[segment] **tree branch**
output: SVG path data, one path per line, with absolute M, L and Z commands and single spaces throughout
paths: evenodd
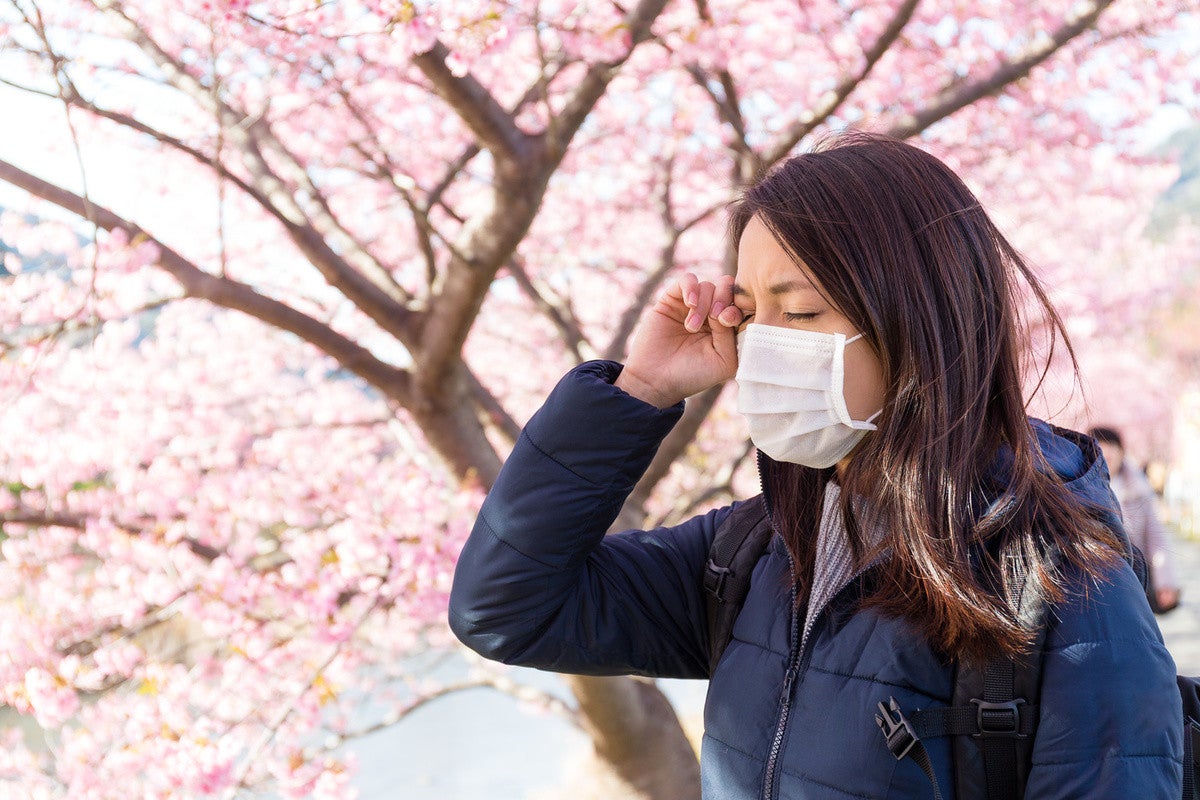
M 443 196 L 457 177 L 482 149 L 477 143 L 472 143 L 466 147 L 459 157 L 452 162 L 443 177 L 430 191 L 425 200 L 425 209 L 431 209 L 436 205 L 440 204 Z
M 686 68 L 696 82 L 710 97 L 717 108 L 719 116 L 733 128 L 736 137 L 734 149 L 737 152 L 746 152 L 751 150 L 747 137 L 744 119 L 741 113 L 739 96 L 731 74 L 724 67 L 716 73 L 723 92 L 719 95 L 712 87 L 708 77 L 698 63 L 691 63 Z M 712 24 L 712 19 L 707 0 L 696 0 L 695 4 L 700 20 Z
M 149 241 L 159 249 L 158 266 L 171 275 L 181 284 L 187 296 L 207 300 L 219 306 L 243 312 L 279 329 L 287 331 L 316 346 L 387 396 L 405 403 L 409 401 L 410 377 L 406 372 L 379 360 L 367 350 L 318 321 L 280 302 L 260 294 L 247 284 L 209 274 L 150 235 L 139 226 L 94 203 L 89 205 L 82 197 L 43 180 L 5 161 L 0 161 L 0 179 L 81 217 L 91 214 L 92 222 L 109 231 L 120 230 L 125 232 L 131 241 Z
M 177 138 L 151 127 L 137 119 L 119 112 L 101 107 L 83 97 L 72 83 L 65 87 L 62 96 L 53 95 L 31 87 L 0 79 L 0 82 L 20 91 L 59 99 L 100 118 L 105 119 L 154 139 L 156 141 L 190 157 L 201 164 L 214 169 L 221 178 L 228 180 L 257 202 L 270 210 L 269 201 L 253 186 L 240 177 L 231 172 L 211 156 Z
M 13 332 L 22 338 L 0 337 L 0 356 L 8 351 L 30 346 L 57 338 L 64 335 L 94 331 L 110 322 L 130 319 L 164 307 L 182 298 L 179 297 L 165 297 L 137 307 L 118 317 L 103 318 L 95 316 L 85 321 L 74 318 L 61 319 L 53 323 L 44 325 L 20 326 Z
M 579 83 L 559 114 L 543 136 L 543 169 L 552 170 L 563 158 L 571 141 L 596 104 L 604 94 L 610 82 L 639 45 L 650 38 L 652 26 L 667 4 L 667 0 L 640 0 L 634 8 L 627 13 L 622 23 L 629 32 L 631 41 L 629 49 L 616 61 L 592 64 Z
M 433 85 L 436 92 L 450 105 L 483 145 L 492 153 L 498 162 L 505 162 L 515 167 L 526 162 L 530 151 L 530 138 L 516 126 L 513 116 L 501 106 L 485 87 L 469 74 L 460 77 L 453 74 L 446 62 L 451 52 L 441 41 L 437 41 L 429 51 L 414 55 L 411 60 Z
M 155 129 L 132 117 L 97 106 L 74 92 L 68 102 L 97 116 L 106 119 L 153 138 L 157 141 L 191 157 L 199 163 L 213 170 L 219 178 L 228 180 L 284 226 L 285 231 L 310 262 L 324 273 L 349 275 L 349 265 L 338 267 L 339 258 L 324 242 L 324 237 L 307 224 L 298 223 L 294 215 L 278 207 L 268 194 L 232 172 L 219 160 L 180 140 Z M 371 257 L 375 267 L 372 271 L 382 280 L 393 313 L 385 318 L 392 321 L 413 317 L 405 304 L 411 299 L 379 262 Z M 344 289 L 343 281 L 336 277 L 328 282 L 337 288 Z M 369 305 L 362 310 L 370 316 Z M 282 197 L 276 192 L 274 200 L 278 201 Z M 343 234 L 349 239 L 351 235 L 343 230 Z
M 735 135 L 732 149 L 736 152 L 745 152 L 751 149 L 747 139 L 745 123 L 741 112 L 737 92 L 731 74 L 725 69 L 720 70 L 717 75 L 722 90 L 719 94 L 712 86 L 710 78 L 699 64 L 694 63 L 686 66 L 687 71 L 698 85 L 708 94 L 717 110 L 719 117 L 732 128 Z
M 364 134 L 371 140 L 375 153 L 371 153 L 361 142 L 354 140 L 350 143 L 367 161 L 375 165 L 389 184 L 400 190 L 400 182 L 394 177 L 397 170 L 387 150 L 374 134 L 376 121 L 370 119 L 368 114 L 355 100 L 345 85 L 335 81 L 335 90 L 346 107 L 363 128 Z M 385 291 L 399 303 L 406 303 L 410 298 L 408 294 L 396 281 L 394 276 L 364 244 L 360 244 L 361 252 L 369 261 L 372 266 L 372 273 Z M 337 220 L 322 194 L 321 205 L 329 214 L 330 218 Z M 331 70 L 337 68 L 331 57 L 324 56 L 324 62 Z M 358 242 L 347 230 L 338 223 L 344 235 L 349 239 Z
M 76 655 L 85 657 L 95 652 L 101 646 L 97 641 L 118 634 L 112 641 L 119 641 L 134 637 L 170 619 L 178 612 L 165 613 L 186 595 L 185 591 L 165 603 L 150 606 L 145 609 L 145 615 L 138 625 L 131 626 L 115 623 L 94 632 L 89 638 L 79 639 L 68 644 L 59 644 L 56 648 L 61 655 Z
M 657 485 L 669 472 L 672 465 L 684 453 L 715 406 L 725 385 L 719 384 L 687 400 L 684 414 L 663 442 L 647 470 L 627 499 L 612 529 L 617 530 L 643 527 L 646 502 Z M 727 242 L 723 259 L 723 273 L 731 275 L 736 273 L 737 253 L 731 243 Z M 733 184 L 748 180 L 748 170 L 751 163 L 741 156 L 733 167 Z
M 6 524 L 19 524 L 34 527 L 58 527 L 76 530 L 85 530 L 87 520 L 84 515 L 50 511 L 42 511 L 31 509 L 17 509 L 12 511 L 0 513 L 0 527 Z M 186 544 L 191 552 L 206 561 L 213 561 L 222 554 L 220 550 L 191 537 L 184 537 L 181 541 Z M 136 526 L 117 524 L 123 530 L 137 530 Z
M 520 151 L 520 159 L 497 159 L 490 203 L 464 225 L 447 269 L 442 291 L 435 297 L 425 318 L 415 359 L 414 380 L 426 403 L 432 406 L 447 400 L 463 345 L 497 271 L 511 257 L 535 218 L 550 178 L 564 156 L 565 149 L 607 87 L 619 67 L 650 34 L 650 27 L 668 0 L 642 0 L 625 18 L 634 44 L 617 62 L 593 65 L 576 88 L 554 126 L 555 137 L 543 132 L 541 152 L 535 157 Z M 450 102 L 461 113 L 482 114 L 497 123 L 494 111 L 499 108 L 472 80 L 463 81 L 450 75 L 444 63 L 445 48 L 434 47 L 426 61 L 432 60 L 430 67 L 442 82 Z M 487 134 L 486 120 L 476 118 L 476 124 Z M 522 148 L 533 139 L 522 138 Z
M 441 203 L 443 195 L 466 166 L 482 149 L 478 142 L 473 142 L 467 146 L 457 159 L 450 163 L 446 173 L 429 192 L 424 202 L 426 212 Z M 528 87 L 520 100 L 508 114 L 514 120 L 524 107 L 540 97 L 546 99 L 551 85 L 567 62 L 553 62 L 543 61 L 543 68 L 536 80 Z M 553 66 L 553 73 L 547 76 L 545 71 Z M 449 208 L 442 206 L 453 216 L 457 216 Z
M 498 160 L 493 176 L 490 204 L 464 223 L 456 242 L 445 242 L 451 256 L 425 314 L 416 358 L 418 365 L 414 375 L 420 388 L 432 402 L 443 401 L 448 390 L 447 379 L 461 359 L 461 350 L 494 276 L 513 254 L 536 216 L 554 165 L 504 164 Z M 446 208 L 442 197 L 458 173 L 478 151 L 469 147 L 430 194 L 422 209 L 427 213 L 436 203 Z M 533 101 L 548 82 L 541 77 L 528 89 L 509 116 L 514 116 L 524 104 Z
M 283 224 L 288 235 L 331 286 L 335 287 L 378 325 L 407 345 L 414 344 L 422 317 L 405 306 L 406 296 L 389 287 L 387 279 L 373 280 L 366 275 L 387 272 L 336 219 L 323 195 L 295 156 L 282 145 L 261 116 L 255 117 L 234 108 L 218 97 L 163 48 L 135 21 L 125 14 L 118 0 L 92 0 L 93 4 L 121 27 L 129 40 L 135 44 L 162 69 L 170 85 L 183 92 L 208 111 L 236 145 L 259 189 L 252 197 Z M 291 177 L 312 200 L 307 210 L 297 202 L 295 190 L 271 168 L 263 154 L 264 144 L 291 172 Z M 338 238 L 347 257 L 356 261 L 353 266 L 327 242 L 328 235 Z
M 733 479 L 739 468 L 756 451 L 752 441 L 746 440 L 740 453 L 720 469 L 703 491 L 693 495 L 682 495 L 661 517 L 648 521 L 647 527 L 657 527 L 681 521 L 696 513 L 706 504 L 721 496 L 725 496 L 731 500 L 735 497 L 733 483 Z
M 520 685 L 508 678 L 496 677 L 484 677 L 441 686 L 412 700 L 391 712 L 378 722 L 355 730 L 335 734 L 325 746 L 325 750 L 335 750 L 347 741 L 364 737 L 392 727 L 416 711 L 441 698 L 472 689 L 487 688 L 508 695 L 521 702 L 533 703 L 557 713 L 577 727 L 582 727 L 578 710 L 554 695 L 531 686 Z
M 647 470 L 628 498 L 617 523 L 623 529 L 642 526 L 645 504 L 653 490 L 668 473 L 676 461 L 687 449 L 718 400 L 726 384 L 719 384 L 687 400 L 684 414 L 663 442 Z
M 971 82 L 954 82 L 936 96 L 930 104 L 924 108 L 902 116 L 887 130 L 888 134 L 898 138 L 907 138 L 918 134 L 933 124 L 984 97 L 1001 92 L 1007 85 L 1025 78 L 1034 68 L 1048 59 L 1073 39 L 1094 26 L 1114 0 L 1093 0 L 1083 10 L 1068 16 L 1064 23 L 1039 44 L 1032 45 L 1022 56 L 1014 60 L 1002 59 L 989 75 Z
M 897 10 L 888 25 L 870 47 L 864 51 L 864 62 L 860 70 L 844 75 L 835 88 L 822 97 L 815 108 L 808 110 L 782 132 L 773 144 L 765 149 L 762 158 L 765 165 L 770 166 L 785 157 L 802 139 L 836 112 L 839 107 L 868 76 L 882 57 L 898 38 L 914 14 L 920 0 L 905 0 Z
M 431 189 L 421 203 L 417 203 L 410 192 L 396 185 L 413 215 L 419 247 L 426 262 L 427 283 L 430 295 L 437 294 L 441 289 L 437 284 L 437 265 L 431 239 L 436 235 L 452 250 L 453 245 L 437 232 L 428 213 L 439 204 L 450 216 L 462 222 L 461 218 L 448 206 L 443 203 L 443 197 L 458 176 L 482 149 L 477 142 L 471 142 L 449 166 L 445 174 Z M 549 85 L 557 75 L 557 70 L 548 79 L 542 75 L 528 88 L 510 113 L 514 117 L 526 106 L 547 90 Z M 386 163 L 390 165 L 390 160 L 381 148 Z M 462 261 L 461 255 L 456 256 Z
M 520 435 L 522 428 L 472 370 L 467 369 L 468 378 L 475 403 L 490 425 L 502 435 L 511 445 L 515 444 Z
M 515 256 L 508 261 L 508 270 L 518 285 L 533 302 L 536 307 L 548 318 L 558 331 L 564 343 L 573 354 L 577 363 L 597 357 L 595 349 L 584 334 L 570 305 L 550 296 L 549 291 L 537 286 L 525 270 L 524 264 L 519 257 Z
M 259 741 L 251 747 L 236 781 L 238 786 L 245 786 L 247 777 L 258 761 L 259 757 L 276 737 L 279 731 L 296 710 L 302 698 L 317 685 L 317 681 L 322 678 L 325 671 L 342 652 L 351 636 L 347 637 L 336 642 L 329 652 L 312 673 L 312 678 L 291 693 L 290 700 L 284 706 L 283 710 L 267 727 Z M 369 604 L 352 626 L 352 635 L 358 631 L 368 618 L 380 605 L 379 598 Z
M 678 225 L 677 229 L 680 235 L 686 232 L 714 214 L 724 209 L 728 206 L 728 201 L 721 201 L 699 212 L 689 219 Z
M 641 284 L 634 298 L 624 310 L 602 357 L 607 360 L 620 361 L 625 360 L 630 339 L 642 314 L 652 301 L 655 295 L 674 267 L 675 255 L 678 239 L 673 236 L 660 252 L 658 265 Z
M 642 313 L 651 302 L 659 288 L 674 266 L 678 241 L 682 231 L 675 222 L 673 206 L 673 176 L 674 156 L 670 155 L 664 165 L 664 173 L 660 191 L 656 199 L 660 218 L 665 235 L 665 241 L 659 253 L 658 264 L 642 283 L 633 299 L 623 312 L 604 355 L 605 360 L 623 361 L 626 355 L 629 340 Z

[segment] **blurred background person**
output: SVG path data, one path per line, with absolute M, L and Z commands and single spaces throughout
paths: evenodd
M 1121 507 L 1125 526 L 1132 543 L 1140 549 L 1145 557 L 1149 571 L 1148 600 L 1155 613 L 1162 614 L 1175 608 L 1179 604 L 1180 591 L 1172 560 L 1172 538 L 1158 513 L 1157 496 L 1147 477 L 1133 461 L 1127 458 L 1122 439 L 1118 431 L 1111 427 L 1097 426 L 1088 431 L 1099 444 L 1109 467 L 1111 487 Z

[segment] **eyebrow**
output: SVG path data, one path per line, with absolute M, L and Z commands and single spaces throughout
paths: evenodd
M 789 280 L 772 285 L 768 290 L 769 294 L 778 296 L 802 290 L 815 290 L 809 281 Z M 750 297 L 750 293 L 746 289 L 735 283 L 732 288 L 732 292 L 736 296 Z

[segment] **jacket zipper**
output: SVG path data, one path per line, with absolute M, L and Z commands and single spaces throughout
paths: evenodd
M 766 767 L 762 800 L 773 800 L 776 794 L 781 751 L 790 711 L 792 692 L 797 680 L 807 664 L 807 659 L 802 658 L 800 618 L 796 611 L 797 593 L 795 575 L 795 563 L 789 551 L 785 549 L 792 578 L 789 596 L 790 630 L 791 634 L 787 669 L 781 695 L 776 728 Z M 765 457 L 759 450 L 758 459 L 760 483 L 769 522 L 774 527 L 773 510 L 765 479 Z M 814 628 L 825 611 L 823 608 L 814 624 Z
M 779 758 L 788 720 L 793 686 L 800 672 L 801 651 L 799 632 L 799 616 L 796 612 L 796 590 L 794 580 L 790 593 L 791 635 L 791 643 L 787 670 L 781 696 L 780 706 L 774 738 L 767 762 L 763 793 L 763 800 L 773 800 L 776 790 L 777 775 L 779 768 Z M 794 564 L 789 553 L 788 557 L 790 569 L 794 572 Z
M 798 621 L 800 616 L 792 611 L 792 649 L 789 656 L 789 667 L 785 677 L 775 735 L 767 763 L 762 800 L 774 800 L 778 792 L 778 774 L 781 768 L 780 759 L 783 741 L 788 721 L 793 690 L 806 673 L 811 658 L 812 647 L 801 648 Z M 843 596 L 848 592 L 858 590 L 868 570 L 864 570 L 852 578 L 821 610 L 813 621 L 811 631 L 816 631 L 832 608 L 844 602 Z M 794 607 L 796 590 L 793 586 L 791 599 Z
M 763 792 L 763 800 L 772 800 L 778 767 L 778 762 L 790 708 L 791 689 L 799 673 L 799 661 L 800 651 L 798 629 L 798 614 L 796 614 L 796 600 L 795 565 L 790 553 L 787 552 L 789 571 L 793 578 L 789 596 L 789 613 L 791 617 L 791 636 L 789 648 L 788 666 L 780 702 L 780 707 L 775 734 L 766 767 Z M 757 457 L 760 485 L 769 523 L 774 528 L 773 510 L 765 479 L 766 467 L 764 454 L 759 450 Z
M 789 716 L 793 690 L 800 677 L 806 673 L 812 649 L 802 647 L 799 616 L 796 612 L 797 594 L 795 576 L 795 563 L 789 551 L 785 547 L 790 571 L 793 578 L 789 598 L 790 604 L 791 636 L 788 666 L 783 686 L 775 734 L 767 763 L 763 789 L 762 800 L 774 800 L 778 792 L 778 774 L 780 770 L 780 756 Z M 810 631 L 817 630 L 830 608 L 839 603 L 845 593 L 860 585 L 872 567 L 868 566 L 860 571 L 827 602 L 814 619 Z M 764 457 L 760 450 L 758 457 L 760 481 L 769 522 L 773 525 L 771 505 L 764 478 Z

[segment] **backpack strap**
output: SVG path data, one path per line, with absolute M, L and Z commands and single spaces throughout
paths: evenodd
M 966 702 L 976 707 L 978 721 L 969 735 L 955 738 L 956 788 L 975 787 L 976 794 L 959 795 L 985 797 L 989 800 L 1016 800 L 1023 797 L 1031 766 L 1033 734 L 1038 720 L 1042 657 L 1047 627 L 1044 622 L 1038 625 L 1036 638 L 1028 655 L 1015 659 L 994 659 L 978 670 L 960 666 L 956 673 L 955 694 L 956 702 Z M 978 794 L 979 771 L 969 774 L 958 766 L 977 762 L 981 754 L 983 763 L 984 794 Z
M 912 756 L 929 778 L 936 798 L 941 796 L 938 785 L 921 742 L 925 739 L 951 736 L 954 757 L 956 797 L 992 800 L 1016 800 L 1023 796 L 1028 776 L 1039 706 L 1028 698 L 1037 698 L 1036 686 L 1040 680 L 1040 659 L 1044 638 L 1043 626 L 1030 658 L 1021 659 L 996 659 L 980 667 L 958 666 L 955 676 L 953 705 L 946 707 L 934 707 L 903 713 L 894 697 L 879 705 L 876 721 L 883 732 L 889 751 L 899 760 Z
M 884 735 L 888 749 L 898 761 L 911 756 L 930 781 L 934 795 L 934 800 L 942 800 L 939 784 L 928 753 L 912 722 L 906 718 L 894 697 L 890 697 L 886 704 L 880 701 L 875 719 Z
M 1200 800 L 1200 792 L 1197 785 L 1197 777 L 1200 773 L 1200 725 L 1194 719 L 1186 718 L 1184 723 L 1183 800 Z
M 977 724 L 969 736 L 958 736 L 953 741 L 956 791 L 959 797 L 982 797 L 988 800 L 1017 800 L 1024 796 L 1031 765 L 1034 730 L 1038 721 L 1043 655 L 1048 626 L 1047 605 L 1044 598 L 1030 588 L 1027 579 L 1021 587 L 1013 590 L 1008 599 L 1023 627 L 1035 633 L 1029 652 L 1014 658 L 995 658 L 978 668 L 961 663 L 956 667 L 954 703 L 976 706 Z M 1048 555 L 1056 563 L 1062 559 L 1056 549 Z M 982 788 L 978 766 L 980 755 L 983 761 Z
M 1035 632 L 1029 653 L 1016 658 L 996 658 L 982 664 L 956 662 L 952 697 L 949 707 L 930 708 L 909 712 L 906 720 L 915 738 L 922 739 L 951 736 L 954 771 L 954 796 L 964 800 L 1018 800 L 1023 797 L 1031 765 L 1034 732 L 1038 721 L 1043 649 L 1047 632 L 1047 608 L 1043 598 L 1022 588 L 1009 595 L 1008 601 L 1025 628 Z M 898 759 L 904 757 L 893 750 L 889 741 L 889 749 Z M 887 729 L 880 723 L 886 738 Z
M 1177 675 L 1177 682 L 1181 695 L 1184 724 L 1184 763 L 1183 800 L 1200 800 L 1200 783 L 1197 779 L 1200 774 L 1200 678 Z
M 709 638 L 709 674 L 711 675 L 732 637 L 733 626 L 749 591 L 751 577 L 754 566 L 765 552 L 773 533 L 763 496 L 759 495 L 736 506 L 717 529 L 708 556 L 703 579 Z
M 895 700 L 889 697 L 890 709 L 880 702 L 876 718 L 891 752 L 898 760 L 910 755 L 920 761 L 921 739 L 952 735 L 955 796 L 961 800 L 1017 800 L 1024 796 L 1031 766 L 1033 735 L 1038 721 L 1043 653 L 1048 625 L 1047 603 L 1025 584 L 1005 598 L 1025 629 L 1036 633 L 1029 652 L 1015 659 L 998 658 L 977 666 L 957 662 L 951 706 L 911 711 L 905 717 Z M 1185 714 L 1185 800 L 1200 800 L 1200 789 L 1195 776 L 1200 775 L 1200 681 L 1179 679 Z M 1112 531 L 1122 543 L 1122 556 L 1131 566 L 1144 588 L 1148 575 L 1143 555 L 1130 542 L 1117 513 L 1114 507 L 1097 512 L 1097 519 Z M 1091 439 L 1076 443 L 1093 459 L 1098 456 L 1098 446 Z M 921 764 L 934 787 L 935 797 L 940 796 L 935 775 Z M 1046 554 L 1057 564 L 1063 556 L 1055 549 Z M 1189 701 L 1194 705 L 1196 716 L 1188 718 Z

